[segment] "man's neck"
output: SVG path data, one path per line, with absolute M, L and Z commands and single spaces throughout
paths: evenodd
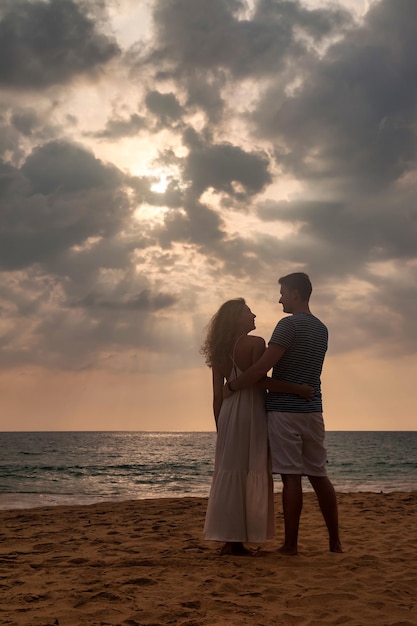
M 294 309 L 292 313 L 293 314 L 303 313 L 310 314 L 311 316 L 311 312 L 309 308 L 308 304 L 304 304 L 293 308 Z

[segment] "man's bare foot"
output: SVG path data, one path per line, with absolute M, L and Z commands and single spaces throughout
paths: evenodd
M 239 556 L 254 556 L 253 552 L 244 546 L 242 542 L 226 542 L 220 551 L 220 555 Z
M 284 555 L 288 555 L 293 556 L 298 555 L 298 552 L 296 547 L 291 546 L 287 546 L 284 544 L 279 548 L 278 548 L 277 552 Z
M 337 541 L 333 542 L 330 543 L 329 546 L 331 552 L 338 553 L 343 553 L 343 549 L 342 548 L 341 543 L 338 539 Z

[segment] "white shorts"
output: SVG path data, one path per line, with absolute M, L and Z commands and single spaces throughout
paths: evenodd
M 322 413 L 299 413 L 277 412 L 267 412 L 268 433 L 272 464 L 272 472 L 279 474 L 293 474 L 311 476 L 326 476 L 327 453 L 324 444 L 325 428 Z

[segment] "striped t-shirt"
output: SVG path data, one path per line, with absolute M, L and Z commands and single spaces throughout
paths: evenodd
M 321 383 L 320 379 L 323 363 L 327 348 L 328 340 L 328 329 L 318 318 L 310 314 L 302 312 L 284 318 L 279 321 L 274 330 L 269 343 L 277 344 L 285 348 L 285 352 L 282 357 L 273 368 L 273 378 L 295 383 L 306 383 L 314 387 L 316 391 L 312 399 L 308 400 L 296 395 L 270 392 L 267 394 L 266 411 L 297 412 L 322 412 Z

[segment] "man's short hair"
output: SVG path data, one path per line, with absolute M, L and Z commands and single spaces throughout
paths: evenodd
M 311 295 L 312 291 L 312 285 L 310 279 L 308 275 L 302 272 L 294 272 L 278 279 L 279 284 L 284 286 L 292 290 L 297 290 L 304 301 L 308 301 Z

